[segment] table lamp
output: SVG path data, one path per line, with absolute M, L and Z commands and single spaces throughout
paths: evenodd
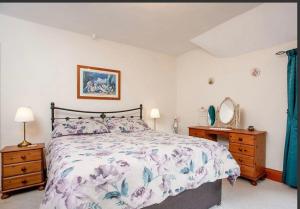
M 154 119 L 154 130 L 156 130 L 156 119 L 159 118 L 160 118 L 160 116 L 159 109 L 155 108 L 154 108 L 151 110 L 150 117 Z
M 18 147 L 25 147 L 31 145 L 31 143 L 26 140 L 26 131 L 25 133 L 26 127 L 26 122 L 34 121 L 34 118 L 32 110 L 28 107 L 20 107 L 19 109 L 18 107 L 15 117 L 15 121 L 18 122 L 22 122 L 24 125 L 24 138 L 22 142 L 18 144 Z

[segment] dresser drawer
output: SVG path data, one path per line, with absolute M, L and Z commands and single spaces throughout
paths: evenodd
M 28 162 L 16 164 L 9 165 L 5 165 L 3 168 L 3 177 L 8 177 L 13 176 L 26 174 L 30 173 L 39 172 L 42 170 L 42 161 L 35 161 L 31 162 Z
M 238 143 L 250 145 L 255 145 L 255 137 L 251 135 L 241 134 L 235 133 L 231 133 L 229 136 L 230 142 L 234 143 Z
M 254 146 L 246 145 L 235 143 L 231 143 L 230 142 L 229 147 L 230 152 L 234 153 L 247 155 L 250 156 L 254 156 L 255 153 Z
M 234 158 L 240 166 L 241 165 L 246 165 L 252 167 L 254 167 L 254 157 L 249 156 L 245 155 L 243 155 L 231 152 L 233 153 L 230 154 L 232 154 Z
M 43 181 L 42 174 L 41 172 L 37 173 L 31 174 L 15 177 L 5 178 L 3 180 L 3 190 L 8 190 L 23 187 L 29 186 L 35 184 L 41 183 Z
M 241 165 L 240 168 L 242 177 L 243 176 L 254 178 L 257 176 L 256 173 L 256 169 L 254 167 L 250 167 L 245 165 Z
M 206 137 L 205 131 L 196 129 L 189 129 L 189 135 L 192 136 L 203 138 L 207 138 Z
M 42 158 L 42 151 L 41 149 L 37 149 L 35 150 L 21 151 L 15 152 L 11 152 L 3 153 L 3 163 L 4 165 L 9 164 L 19 163 L 24 162 L 37 160 L 41 160 Z

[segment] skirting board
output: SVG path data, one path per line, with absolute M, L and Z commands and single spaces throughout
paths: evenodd
M 266 176 L 267 180 L 268 179 L 282 183 L 282 171 L 280 171 L 268 168 L 265 168 Z

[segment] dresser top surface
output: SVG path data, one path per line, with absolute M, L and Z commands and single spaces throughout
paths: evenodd
M 44 143 L 35 143 L 37 144 L 33 144 L 26 147 L 19 147 L 16 145 L 9 146 L 5 146 L 1 151 L 2 152 L 8 152 L 21 151 L 32 150 L 36 149 L 40 149 L 44 148 Z
M 220 130 L 212 128 L 208 126 L 191 126 L 187 128 L 192 129 L 204 130 L 212 133 L 221 133 L 219 132 L 233 133 L 244 134 L 253 135 L 266 134 L 266 131 L 256 131 L 258 130 L 253 131 L 249 131 L 245 129 L 236 129 L 224 130 Z

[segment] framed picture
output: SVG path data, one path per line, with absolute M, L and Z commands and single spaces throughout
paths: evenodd
M 115 70 L 95 67 L 79 65 L 77 65 L 77 98 L 84 99 L 90 99 L 113 100 L 120 100 L 120 78 L 121 74 L 119 70 Z

